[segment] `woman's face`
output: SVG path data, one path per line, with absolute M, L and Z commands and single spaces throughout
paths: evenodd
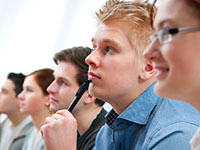
M 38 84 L 35 80 L 34 75 L 29 75 L 31 76 L 26 77 L 23 84 L 23 91 L 18 95 L 19 101 L 19 105 L 21 113 L 22 112 L 31 113 L 29 114 L 34 114 L 36 112 L 42 111 L 47 108 L 44 103 L 48 101 L 48 96 L 45 96 L 42 91 L 42 90 Z
M 188 101 L 188 102 L 196 97 L 199 99 L 200 93 L 200 57 L 200 30 L 195 30 L 197 31 L 180 32 L 172 36 L 172 40 L 164 43 L 159 43 L 158 38 L 152 41 L 144 53 L 144 57 L 153 61 L 157 70 L 156 78 L 157 82 L 155 86 L 155 90 L 158 95 L 171 98 Z M 157 33 L 160 29 L 167 28 L 194 27 L 200 26 L 200 19 L 195 15 L 195 11 L 191 9 L 189 5 L 183 0 L 164 0 L 158 9 L 154 24 L 155 33 Z

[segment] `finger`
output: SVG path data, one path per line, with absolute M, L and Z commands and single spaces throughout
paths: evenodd
M 44 124 L 48 124 L 54 122 L 56 120 L 58 120 L 52 116 L 53 117 L 47 117 L 45 120 Z
M 55 113 L 63 116 L 70 116 L 68 117 L 73 116 L 67 109 L 62 109 L 64 110 L 60 110 Z
M 41 126 L 40 131 L 43 139 L 45 137 L 45 133 L 47 126 L 46 124 L 45 124 Z
M 58 120 L 64 117 L 63 115 L 55 113 L 56 114 L 52 115 L 52 118 L 56 120 Z

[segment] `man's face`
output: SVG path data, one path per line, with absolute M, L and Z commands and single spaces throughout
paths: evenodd
M 108 102 L 114 107 L 123 107 L 120 102 L 127 99 L 132 100 L 138 95 L 137 90 L 138 78 L 143 66 L 143 64 L 136 61 L 135 51 L 134 47 L 129 39 L 127 35 L 130 30 L 126 25 L 118 23 L 119 24 L 113 23 L 109 23 L 105 24 L 100 24 L 95 34 L 92 39 L 93 46 L 95 50 L 86 58 L 86 62 L 89 66 L 88 74 L 89 78 L 92 82 L 89 87 L 89 93 L 98 98 L 103 99 Z
M 7 79 L 5 83 L 3 85 L 0 92 L 0 113 L 3 113 L 8 114 L 15 113 L 18 109 L 17 110 L 18 99 L 17 101 L 15 90 L 14 92 L 15 87 L 14 83 L 9 79 Z
M 60 62 L 55 70 L 54 75 L 55 79 L 47 89 L 50 94 L 50 110 L 55 112 L 56 111 L 62 109 L 67 109 L 73 100 L 77 91 L 79 87 L 79 86 L 76 80 L 77 69 L 76 68 L 72 63 L 68 62 L 62 62 L 64 61 Z

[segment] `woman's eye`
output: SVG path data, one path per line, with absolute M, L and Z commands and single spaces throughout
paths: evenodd
M 29 88 L 27 88 L 28 93 L 29 92 L 32 92 L 33 90 Z

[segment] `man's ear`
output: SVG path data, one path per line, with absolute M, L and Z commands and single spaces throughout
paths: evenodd
M 140 79 L 144 81 L 145 81 L 153 77 L 156 72 L 156 70 L 152 62 L 153 61 L 147 61 L 147 63 L 146 61 L 143 69 L 140 75 L 139 76 Z
M 95 97 L 90 95 L 87 90 L 85 93 L 86 94 L 86 98 L 84 100 L 85 105 L 86 104 L 92 103 L 97 99 Z

